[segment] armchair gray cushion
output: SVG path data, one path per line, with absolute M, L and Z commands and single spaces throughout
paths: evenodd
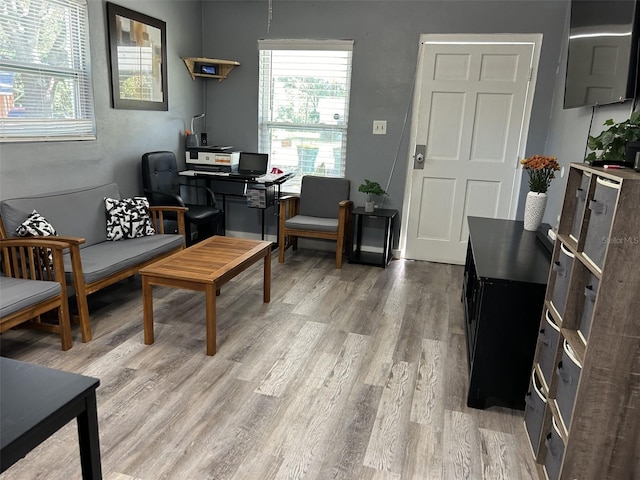
M 297 215 L 285 221 L 285 227 L 292 229 L 299 229 L 313 231 L 337 232 L 338 228 L 338 218 L 311 217 L 304 215 Z
M 2 293 L 0 296 L 0 317 L 5 317 L 11 314 L 36 304 L 60 294 L 61 286 L 60 282 L 35 280 L 29 280 L 18 278 L 11 278 L 0 274 L 0 290 Z
M 339 214 L 339 203 L 344 200 L 348 200 L 350 192 L 350 184 L 349 179 L 311 176 L 303 176 L 300 197 L 300 207 L 299 214 L 310 217 L 338 218 Z

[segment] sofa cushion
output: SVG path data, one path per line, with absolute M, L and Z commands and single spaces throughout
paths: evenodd
M 60 293 L 61 289 L 60 283 L 51 281 L 29 280 L 7 277 L 0 274 L 0 290 L 2 293 L 0 296 L 0 317 L 4 317 L 45 300 L 54 297 Z
M 22 237 L 33 236 L 53 236 L 57 235 L 55 228 L 41 215 L 34 209 L 33 212 L 17 227 L 16 231 L 17 235 Z
M 106 213 L 104 203 L 104 197 L 120 198 L 119 190 L 116 183 L 111 184 L 53 193 L 4 200 L 0 207 L 0 213 L 8 235 L 16 236 L 16 229 L 29 215 L 35 209 L 48 220 L 56 228 L 58 235 L 81 237 L 85 239 L 85 243 L 81 245 L 83 249 L 95 244 L 106 241 Z
M 91 283 L 146 261 L 177 248 L 183 243 L 184 239 L 182 235 L 176 234 L 160 234 L 113 242 L 107 241 L 84 248 L 81 253 L 85 283 Z M 68 253 L 64 257 L 66 277 L 68 282 L 73 281 L 70 257 Z
M 144 197 L 134 197 L 120 200 L 111 198 L 104 199 L 107 216 L 106 222 L 107 236 L 107 240 L 113 241 L 136 238 L 156 234 L 149 216 L 149 201 Z

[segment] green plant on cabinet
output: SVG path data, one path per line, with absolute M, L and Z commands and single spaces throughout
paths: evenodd
M 604 122 L 604 126 L 609 127 L 596 136 L 588 136 L 588 148 L 592 151 L 586 156 L 585 161 L 589 163 L 596 160 L 604 160 L 617 161 L 626 159 L 626 148 L 628 143 L 633 142 L 640 142 L 640 109 L 631 114 L 630 118 L 620 123 L 615 123 L 613 119 L 609 119 Z

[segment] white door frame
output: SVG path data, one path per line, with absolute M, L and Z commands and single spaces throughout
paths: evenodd
M 517 157 L 514 161 L 514 169 L 520 169 L 519 160 L 525 156 L 532 107 L 536 84 L 542 39 L 542 34 L 421 34 L 419 43 L 418 62 L 415 75 L 412 109 L 412 115 L 404 194 L 399 242 L 399 252 L 401 259 L 405 256 L 407 237 L 413 168 L 413 162 L 417 133 L 421 89 L 422 85 L 422 71 L 424 67 L 422 60 L 422 50 L 427 44 L 448 43 L 478 43 L 482 44 L 505 43 L 534 43 L 534 49 L 530 74 L 530 81 L 526 96 L 524 118 L 519 140 Z M 515 174 L 508 219 L 515 219 L 520 190 L 522 175 Z

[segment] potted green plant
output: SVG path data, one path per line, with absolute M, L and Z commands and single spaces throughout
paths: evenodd
M 596 136 L 588 136 L 588 148 L 592 151 L 586 156 L 585 161 L 589 163 L 593 161 L 625 161 L 632 164 L 635 159 L 628 156 L 634 156 L 640 145 L 640 109 L 631 114 L 630 118 L 620 123 L 616 123 L 611 119 L 606 120 L 603 125 L 608 128 Z
M 367 179 L 365 179 L 363 184 L 359 185 L 358 191 L 367 194 L 367 200 L 365 203 L 365 212 L 369 213 L 374 211 L 374 205 L 373 196 L 383 196 L 387 194 L 387 193 L 381 186 L 378 182 L 373 182 Z

